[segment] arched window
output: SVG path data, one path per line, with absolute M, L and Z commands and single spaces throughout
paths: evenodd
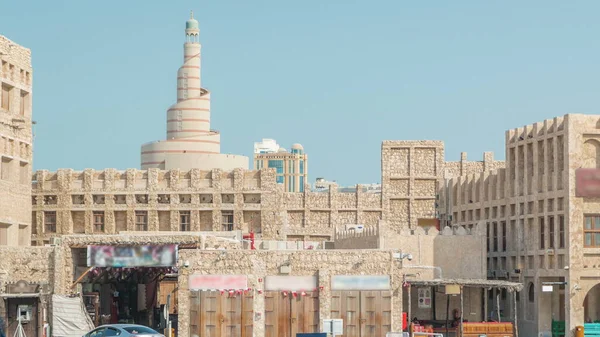
M 528 289 L 528 299 L 530 303 L 533 303 L 534 301 L 534 293 L 535 291 L 533 283 L 530 283 Z
M 588 139 L 583 145 L 583 168 L 600 168 L 600 142 L 595 139 Z

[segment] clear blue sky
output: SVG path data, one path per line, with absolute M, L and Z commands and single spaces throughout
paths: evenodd
M 146 1 L 138 0 L 116 1 L 5 0 L 0 2 L 0 33 L 32 50 L 34 71 L 35 169 L 135 168 L 140 166 L 140 144 L 165 137 L 165 109 L 175 101 L 176 71 L 182 61 L 185 22 L 192 8 L 200 24 L 203 51 L 203 85 L 212 91 L 212 127 L 222 132 L 222 152 L 251 155 L 253 142 L 272 137 L 287 149 L 295 141 L 303 144 L 310 159 L 310 183 L 319 176 L 345 184 L 378 182 L 380 178 L 380 145 L 382 140 L 437 139 L 446 142 L 446 160 L 457 160 L 461 151 L 469 152 L 469 159 L 481 160 L 483 151 L 494 151 L 497 159 L 504 159 L 504 130 L 569 113 L 599 113 L 600 82 L 599 1 L 421 1 L 375 0 L 353 1 L 329 0 L 284 1 L 278 0 Z

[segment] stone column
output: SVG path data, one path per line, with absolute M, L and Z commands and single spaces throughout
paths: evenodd
M 53 285 L 52 293 L 59 294 L 65 294 L 66 289 L 65 288 L 64 282 L 68 275 L 65 275 L 64 266 L 64 250 L 69 248 L 63 248 L 63 246 L 55 246 L 51 255 L 53 257 L 51 261 L 53 265 L 50 270 L 54 273 L 50 277 L 50 281 L 52 281 L 52 287 Z
M 339 219 L 338 212 L 339 204 L 338 199 L 339 201 L 338 194 L 339 196 L 338 188 L 338 184 L 331 184 L 328 194 L 329 198 L 329 203 L 328 207 L 330 208 L 329 227 L 334 229 L 341 225 Z M 329 231 L 333 236 L 333 231 Z
M 331 297 L 330 280 L 331 276 L 329 271 L 325 269 L 319 269 L 318 274 L 318 279 L 319 305 L 320 309 L 319 316 L 319 328 L 321 332 L 323 328 L 322 319 L 331 317 Z
M 169 216 L 170 220 L 169 221 L 170 228 L 169 229 L 170 231 L 175 232 L 179 231 L 179 220 L 180 222 L 179 215 L 179 210 L 175 209 L 170 211 Z
M 402 316 L 403 302 L 402 296 L 403 292 L 402 283 L 402 278 L 400 266 L 400 262 L 395 261 L 392 255 L 394 253 L 390 252 L 390 273 L 389 271 L 392 297 L 392 306 L 391 310 L 392 314 L 392 331 L 402 331 Z
M 189 270 L 182 267 L 181 262 L 177 264 L 180 271 L 178 279 L 178 288 L 177 293 L 178 305 L 177 309 L 178 315 L 178 337 L 189 337 L 190 312 L 190 303 L 189 299 L 190 293 L 188 288 L 189 274 Z
M 265 306 L 264 283 L 265 276 L 262 272 L 258 273 L 256 266 L 254 269 L 255 274 L 248 275 L 248 285 L 252 290 L 254 298 L 253 299 L 254 310 L 253 325 L 253 336 L 264 336 L 265 332 Z M 258 263 L 263 265 L 261 269 L 264 269 L 264 263 L 262 261 Z M 258 278 L 262 278 L 262 282 L 258 282 Z M 260 318 L 257 317 L 257 314 L 260 314 Z M 259 295 L 259 290 L 263 292 Z
M 191 227 L 191 231 L 196 232 L 200 231 L 201 230 L 200 225 L 200 214 L 198 210 L 196 209 L 195 209 L 190 212 L 191 213 L 190 217 Z

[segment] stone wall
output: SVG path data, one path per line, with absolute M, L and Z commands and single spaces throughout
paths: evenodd
M 484 152 L 482 161 L 467 161 L 467 152 L 461 152 L 461 157 L 459 161 L 453 162 L 445 162 L 445 169 L 444 178 L 448 179 L 461 176 L 477 173 L 495 170 L 505 167 L 505 161 L 500 161 L 494 160 L 493 152 Z
M 472 227 L 458 226 L 454 228 L 446 227 L 440 232 L 435 227 L 417 227 L 413 230 L 405 229 L 396 234 L 393 229 L 389 229 L 386 221 L 381 221 L 378 226 L 365 228 L 361 233 L 353 230 L 341 230 L 336 233 L 334 244 L 335 249 L 378 249 L 393 250 L 412 255 L 412 260 L 404 260 L 407 269 L 419 269 L 422 278 L 462 278 L 485 279 L 487 268 L 485 225 L 481 223 Z
M 319 291 L 320 311 L 320 319 L 330 317 L 331 305 L 331 277 L 335 275 L 390 275 L 391 279 L 393 296 L 392 305 L 392 331 L 400 331 L 401 327 L 400 313 L 402 307 L 401 290 L 401 279 L 399 271 L 399 263 L 394 263 L 391 252 L 385 251 L 362 250 L 338 251 L 243 251 L 236 252 L 232 251 L 212 252 L 193 250 L 181 250 L 180 255 L 180 261 L 190 261 L 189 268 L 180 268 L 178 297 L 179 327 L 179 335 L 187 337 L 189 333 L 189 301 L 188 276 L 195 273 L 206 274 L 221 274 L 248 275 L 248 287 L 254 290 L 254 312 L 263 313 L 260 319 L 254 321 L 253 336 L 264 336 L 265 314 L 264 293 L 260 295 L 259 290 L 264 290 L 264 277 L 272 275 L 279 275 L 279 267 L 284 264 L 289 265 L 291 269 L 290 276 L 317 276 L 319 286 L 324 288 Z
M 24 280 L 28 282 L 41 283 L 47 283 L 52 282 L 53 276 L 53 265 L 54 247 L 0 247 L 0 293 L 4 292 L 6 283 Z
M 368 225 L 376 224 L 381 218 L 381 196 L 365 193 L 361 188 L 354 193 L 340 193 L 335 190 L 325 193 L 307 191 L 302 193 L 283 192 L 283 186 L 275 183 L 275 169 L 264 169 L 253 171 L 238 169 L 231 172 L 194 170 L 188 171 L 151 169 L 118 171 L 113 169 L 75 171 L 67 169 L 55 172 L 41 171 L 36 172 L 33 183 L 33 242 L 37 245 L 50 243 L 50 237 L 73 234 L 110 234 L 128 231 L 143 230 L 156 232 L 185 230 L 190 231 L 220 231 L 229 229 L 255 232 L 260 239 L 269 240 L 301 239 L 308 241 L 325 241 L 331 239 L 335 227 L 339 225 L 360 223 Z M 184 230 L 181 216 L 188 214 L 188 226 Z M 56 218 L 54 227 L 48 222 Z M 101 219 L 100 225 L 95 224 L 97 217 Z
M 443 176 L 444 162 L 444 146 L 442 141 L 383 141 L 381 153 L 382 181 L 382 196 L 383 220 L 387 221 L 390 229 L 398 233 L 403 229 L 417 227 L 419 218 L 436 218 L 436 212 L 435 203 L 440 180 Z
M 381 196 L 377 194 L 365 193 L 361 185 L 357 185 L 357 191 L 353 193 L 341 193 L 335 188 L 330 188 L 328 192 L 311 192 L 306 189 L 304 193 L 286 193 L 282 207 L 287 211 L 287 222 L 284 229 L 288 236 L 303 237 L 307 240 L 329 239 L 333 237 L 335 228 L 348 224 L 376 225 L 382 216 L 381 201 Z
M 387 221 L 391 229 L 398 233 L 402 230 L 408 228 L 413 229 L 420 224 L 420 220 L 441 219 L 443 226 L 445 223 L 444 207 L 447 202 L 445 192 L 445 185 L 448 178 L 483 172 L 504 167 L 504 161 L 494 161 L 492 152 L 485 152 L 483 162 L 468 162 L 466 152 L 461 153 L 461 160 L 457 162 L 444 162 L 444 144 L 440 141 L 422 141 L 383 141 L 382 146 L 382 199 L 383 219 Z
M 19 45 L 0 35 L 0 246 L 29 246 L 31 231 L 31 191 L 30 187 L 32 152 L 32 127 L 31 119 L 32 83 L 31 54 L 30 50 Z
M 375 226 L 365 226 L 362 231 L 350 230 L 340 230 L 336 231 L 334 239 L 334 249 L 378 249 L 382 248 L 382 243 L 383 239 L 379 232 L 379 225 Z

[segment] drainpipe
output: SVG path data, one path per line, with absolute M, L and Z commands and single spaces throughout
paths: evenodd
M 438 271 L 439 273 L 439 279 L 442 279 L 443 277 L 442 273 L 442 269 L 441 267 L 431 266 L 412 265 L 411 265 L 407 266 L 402 266 L 402 268 L 411 269 L 433 269 Z M 434 279 L 435 277 L 435 272 L 434 274 Z

